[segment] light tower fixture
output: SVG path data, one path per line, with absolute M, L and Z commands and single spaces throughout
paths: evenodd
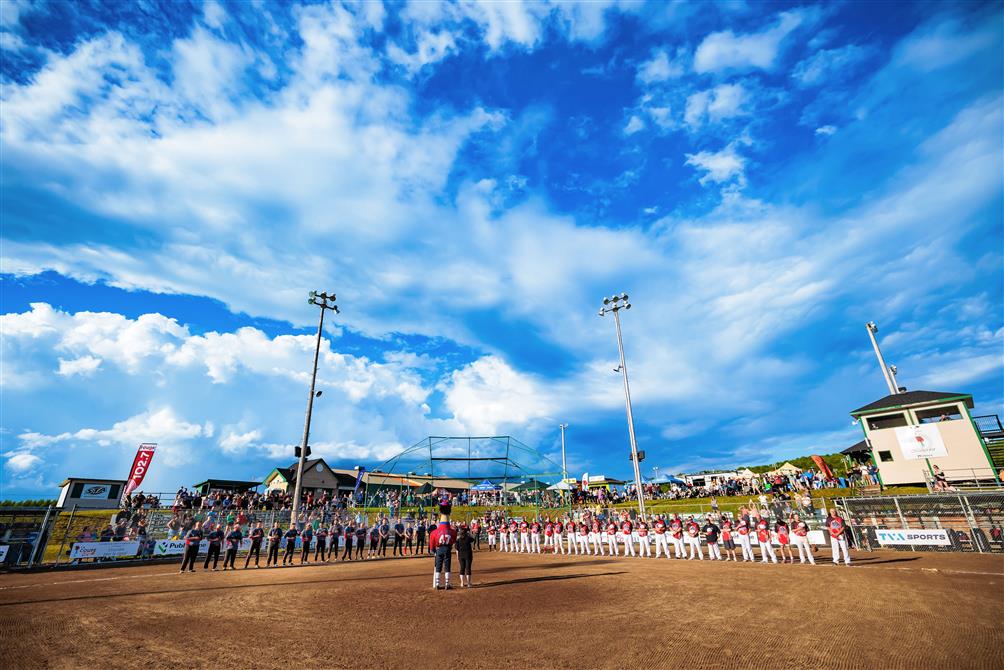
M 866 328 L 885 380 L 891 395 L 895 395 L 899 392 L 896 383 L 894 373 L 886 363 L 878 344 L 876 336 L 878 332 L 878 327 L 874 321 L 870 321 L 866 323 Z
M 341 311 L 335 303 L 336 297 L 334 293 L 329 294 L 325 292 L 309 291 L 307 303 L 319 307 L 319 323 L 317 331 L 310 387 L 308 398 L 303 435 L 297 463 L 297 472 L 290 520 L 291 526 L 295 526 L 298 520 L 302 486 L 303 470 L 307 454 L 313 403 L 314 399 L 322 394 L 319 390 L 315 392 L 316 379 L 320 348 L 325 312 L 330 310 L 337 314 Z
M 623 293 L 610 297 L 604 297 L 602 306 L 599 311 L 599 317 L 612 313 L 614 317 L 616 335 L 620 361 L 619 370 L 622 376 L 630 444 L 631 448 L 631 460 L 633 465 L 635 484 L 639 505 L 639 512 L 642 518 L 646 518 L 646 511 L 640 471 L 639 458 L 635 433 L 628 375 L 619 314 L 620 310 L 632 308 L 628 294 Z

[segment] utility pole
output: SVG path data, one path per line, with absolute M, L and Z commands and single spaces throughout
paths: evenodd
M 633 467 L 640 514 L 643 520 L 646 516 L 646 511 L 638 457 L 628 376 L 619 315 L 620 309 L 631 309 L 628 294 L 623 293 L 611 298 L 604 298 L 603 305 L 599 311 L 599 316 L 604 316 L 609 313 L 613 313 L 620 360 L 619 370 L 622 376 L 626 406 L 626 410 Z
M 325 311 L 330 310 L 337 314 L 339 310 L 335 302 L 336 298 L 334 294 L 319 293 L 315 291 L 311 291 L 308 296 L 308 304 L 319 306 L 320 313 L 316 339 L 311 380 L 305 419 L 305 423 L 298 461 L 290 522 L 291 526 L 295 526 L 298 520 L 301 497 L 303 470 L 308 447 L 313 401 L 315 397 L 315 386 Z
M 565 444 L 565 431 L 568 426 L 565 422 L 558 425 L 561 432 L 562 475 L 561 482 L 561 495 L 568 501 L 569 509 L 571 512 L 572 502 L 571 491 L 565 491 L 564 486 L 566 486 L 567 474 Z
M 875 336 L 878 332 L 878 328 L 874 321 L 870 321 L 865 325 L 868 333 L 885 380 L 892 396 L 898 394 L 898 389 L 891 370 L 887 365 L 882 354 Z

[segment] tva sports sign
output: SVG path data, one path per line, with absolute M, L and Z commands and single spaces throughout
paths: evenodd
M 876 534 L 879 544 L 883 546 L 950 546 L 951 542 L 947 530 L 939 529 L 922 530 L 892 529 L 886 530 L 876 529 Z
M 140 486 L 150 466 L 157 445 L 152 443 L 144 443 L 140 445 L 134 460 L 127 483 L 122 494 L 123 499 Z

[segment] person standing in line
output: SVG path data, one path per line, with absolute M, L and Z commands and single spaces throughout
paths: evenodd
M 554 523 L 549 520 L 544 524 L 544 538 L 543 545 L 545 550 L 550 549 L 555 552 L 553 541 L 554 537 Z
M 499 530 L 499 551 L 509 553 L 509 536 L 504 518 L 500 523 Z
M 761 562 L 768 563 L 768 557 L 772 563 L 777 563 L 777 559 L 772 544 L 771 534 L 768 520 L 765 515 L 758 518 L 756 525 L 756 536 L 761 555 Z
M 404 543 L 405 527 L 400 518 L 397 518 L 393 526 L 393 543 L 392 556 L 404 556 Z
M 370 540 L 368 554 L 368 558 L 372 559 L 378 556 L 379 552 L 380 535 L 379 530 L 379 521 L 376 521 L 370 529 Z
M 299 535 L 296 525 L 291 524 L 290 528 L 285 532 L 283 536 L 286 542 L 282 565 L 285 566 L 288 560 L 289 565 L 293 565 L 295 556 L 295 550 L 296 540 Z
M 719 537 L 720 529 L 714 522 L 711 517 L 708 517 L 703 528 L 709 556 L 709 560 L 723 560 L 719 548 Z
M 227 548 L 225 553 L 223 570 L 231 569 L 235 569 L 235 563 L 236 557 L 243 539 L 243 535 L 239 524 L 234 524 L 226 536 Z
M 468 530 L 467 527 L 462 525 L 457 532 L 456 542 L 456 546 L 459 562 L 459 567 L 460 587 L 471 588 L 471 569 L 473 558 L 473 537 Z M 447 568 L 447 575 L 449 575 L 449 568 Z M 449 582 L 447 576 L 447 589 Z
M 752 549 L 752 539 L 750 536 L 750 527 L 746 518 L 741 516 L 737 525 L 737 535 L 743 557 L 743 562 L 750 562 L 755 561 Z
M 353 544 L 356 533 L 356 529 L 352 520 L 348 520 L 343 527 L 342 539 L 344 543 L 341 554 L 341 561 L 352 560 L 353 552 Z
M 380 522 L 379 530 L 380 542 L 380 546 L 379 555 L 382 557 L 386 557 L 387 548 L 390 532 L 389 520 L 387 518 L 383 518 Z
M 366 521 L 364 516 L 359 522 L 355 532 L 355 555 L 357 560 L 364 560 L 363 552 L 365 547 L 367 534 Z
M 520 540 L 519 549 L 519 553 L 530 553 L 529 525 L 524 518 L 519 525 L 519 536 Z
M 847 530 L 845 521 L 838 513 L 835 507 L 829 512 L 826 523 L 829 532 L 832 555 L 832 560 L 834 565 L 839 565 L 841 553 L 843 554 L 844 564 L 850 566 L 851 564 L 846 536 Z
M 591 519 L 590 526 L 589 538 L 594 555 L 604 555 L 601 528 L 598 518 L 594 517 Z
M 648 524 L 643 520 L 638 523 L 637 533 L 639 554 L 640 557 L 651 557 L 650 549 Z
M 185 548 L 181 567 L 179 574 L 184 573 L 186 569 L 190 572 L 194 572 L 194 567 L 195 563 L 203 536 L 203 532 L 201 526 L 201 522 L 196 521 L 193 526 L 187 533 L 184 540 L 185 544 Z
M 300 565 L 309 564 L 311 544 L 313 537 L 313 528 L 311 524 L 305 524 L 303 529 L 300 534 L 301 540 L 301 558 Z
M 664 551 L 667 559 L 670 558 L 669 546 L 667 540 L 667 525 L 662 516 L 657 516 L 653 524 L 654 537 L 656 550 L 655 551 L 655 557 L 659 558 Z
M 541 554 L 541 544 L 540 540 L 541 528 L 541 524 L 535 520 L 530 527 L 530 531 L 531 549 L 533 553 Z
M 589 555 L 590 553 L 588 538 L 589 527 L 583 518 L 577 525 L 576 539 L 580 555 Z
M 254 528 L 249 531 L 249 537 L 251 541 L 251 546 L 246 557 L 244 569 L 248 568 L 252 555 L 254 556 L 256 568 L 260 567 L 259 563 L 261 546 L 264 536 L 264 531 L 262 527 L 262 523 L 260 521 L 256 523 Z
M 779 517 L 774 526 L 774 532 L 775 532 L 780 546 L 779 551 L 782 563 L 794 563 L 793 556 L 790 545 L 789 527 L 787 523 L 784 519 Z
M 282 534 L 280 524 L 277 520 L 268 533 L 268 546 L 266 567 L 270 567 L 273 565 L 278 566 L 279 562 L 279 547 L 281 542 Z
M 735 546 L 735 542 L 733 536 L 732 522 L 727 518 L 722 521 L 722 528 L 721 532 L 722 544 L 729 557 L 724 560 L 736 561 Z
M 669 524 L 671 537 L 670 538 L 674 546 L 674 558 L 681 559 L 685 557 L 683 533 L 683 523 L 678 514 L 674 514 Z
M 213 524 L 212 529 L 206 536 L 208 543 L 208 549 L 204 565 L 204 570 L 209 569 L 209 561 L 213 560 L 213 566 L 212 570 L 216 572 L 220 554 L 221 547 L 224 535 L 220 528 L 219 524 Z
M 606 540 L 610 557 L 611 556 L 619 556 L 619 550 L 617 538 L 617 525 L 611 518 L 606 527 Z
M 478 518 L 475 518 L 471 524 L 470 529 L 470 534 L 472 538 L 474 551 L 480 551 L 480 547 L 481 531 L 482 525 Z
M 316 542 L 314 554 L 314 561 L 326 562 L 327 558 L 328 531 L 327 527 L 322 524 L 318 528 L 315 534 L 315 540 Z
M 815 564 L 813 554 L 807 537 L 809 528 L 805 521 L 801 520 L 796 512 L 792 517 L 792 525 L 794 544 L 798 551 L 800 558 L 800 563 L 804 564 L 807 559 L 810 564 Z
M 689 547 L 689 551 L 688 560 L 693 560 L 696 553 L 699 560 L 703 560 L 703 551 L 700 542 L 700 527 L 691 515 L 686 523 L 685 532 L 686 541 Z
M 564 541 L 563 539 L 564 527 L 560 519 L 556 519 L 553 524 L 552 532 L 553 530 L 552 550 L 554 555 L 565 554 Z
M 426 549 L 426 528 L 424 520 L 420 518 L 417 523 L 416 528 L 416 554 L 420 555 L 424 553 Z
M 408 524 L 405 529 L 405 538 L 404 553 L 410 555 L 414 555 L 414 536 L 415 532 L 413 524 Z

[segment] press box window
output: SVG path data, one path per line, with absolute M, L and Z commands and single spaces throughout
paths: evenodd
M 948 406 L 920 411 L 915 412 L 920 423 L 929 423 L 954 420 L 961 420 L 962 416 L 957 405 L 952 405 Z
M 894 428 L 908 425 L 905 415 L 902 413 L 883 415 L 869 418 L 868 423 L 870 430 L 876 430 Z
M 894 460 L 891 451 L 879 451 L 878 453 L 880 461 L 885 462 L 891 462 Z

